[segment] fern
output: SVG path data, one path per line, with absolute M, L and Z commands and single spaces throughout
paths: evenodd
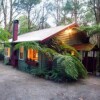
M 85 77 L 87 76 L 87 72 L 83 65 L 76 57 L 69 54 L 65 55 L 56 55 L 54 58 L 54 62 L 56 59 L 57 63 L 57 69 L 59 67 L 64 68 L 64 70 L 67 76 L 65 77 L 69 77 L 76 80 L 80 77 L 86 78 Z
M 82 26 L 78 28 L 79 31 L 83 31 L 87 32 L 89 36 L 93 35 L 94 34 L 100 34 L 100 24 L 96 25 L 90 26 Z
M 75 66 L 76 66 L 78 70 L 79 76 L 85 78 L 87 75 L 87 70 L 86 69 L 79 59 L 74 56 L 70 55 L 74 60 Z
M 71 79 L 76 80 L 80 77 L 84 77 L 83 78 L 87 76 L 87 72 L 83 65 L 77 57 L 73 56 L 70 54 L 66 52 L 63 55 L 59 53 L 54 49 L 52 49 L 46 46 L 42 45 L 38 44 L 40 43 L 34 42 L 22 42 L 24 43 L 20 43 L 15 46 L 16 49 L 21 48 L 19 47 L 24 46 L 27 50 L 27 48 L 31 48 L 39 51 L 48 56 L 48 58 L 50 58 L 54 61 L 52 62 L 56 62 L 56 66 L 54 66 L 52 70 L 48 71 L 50 70 L 37 69 L 33 69 L 32 72 L 34 74 L 40 76 L 38 75 L 42 76 L 41 75 L 45 77 L 49 77 L 47 78 L 50 79 L 57 81 L 60 81 L 65 79 L 69 79 L 67 78 Z M 77 51 L 72 48 L 73 47 L 62 45 L 61 47 L 59 44 L 60 49 L 59 47 L 59 50 L 66 49 L 70 48 L 70 50 L 73 50 L 77 52 Z
M 39 50 L 40 52 L 41 48 L 37 42 L 21 42 L 23 43 L 19 43 L 15 45 L 15 49 L 19 49 L 21 46 L 25 46 L 23 47 L 27 49 L 29 48 L 36 49 L 34 50 Z
M 70 54 L 72 50 L 73 51 L 75 52 L 75 56 L 80 57 L 80 56 L 76 49 L 71 46 L 67 44 L 65 44 L 60 40 L 58 38 L 54 37 L 55 38 L 50 39 L 46 44 L 48 47 L 54 50 L 60 54 L 65 54 L 69 52 Z

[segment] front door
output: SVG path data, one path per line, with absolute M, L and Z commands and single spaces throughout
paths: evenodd
M 17 50 L 13 50 L 12 52 L 11 59 L 11 65 L 15 68 L 19 67 L 18 66 L 18 61 Z

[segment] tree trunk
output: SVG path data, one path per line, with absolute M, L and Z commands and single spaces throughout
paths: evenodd
M 96 23 L 99 24 L 100 22 L 100 0 L 90 0 L 90 2 L 93 6 L 94 16 L 95 14 Z
M 4 28 L 7 29 L 7 0 L 5 0 L 5 2 L 4 4 L 4 0 L 2 0 L 2 5 L 1 3 L 2 6 L 4 18 Z
M 72 1 L 74 2 L 74 7 L 73 12 L 74 10 L 74 20 L 76 24 L 77 22 L 77 4 L 78 4 L 77 0 Z
M 12 22 L 12 9 L 13 11 L 12 6 L 12 0 L 9 0 L 10 4 L 10 17 L 9 24 L 8 31 L 11 32 Z
M 28 11 L 28 31 L 30 31 L 30 25 L 31 27 L 30 18 L 30 11 Z
M 60 16 L 60 12 L 61 14 L 60 9 L 61 11 L 60 5 L 61 1 L 59 0 L 55 0 L 56 6 L 56 25 L 58 26 L 61 19 Z

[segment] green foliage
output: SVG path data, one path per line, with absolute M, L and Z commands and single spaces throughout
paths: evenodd
M 67 1 L 64 7 L 63 6 L 63 10 L 68 12 L 73 11 L 73 1 L 71 0 L 67 0 Z
M 100 24 L 96 25 L 90 26 L 83 26 L 79 27 L 79 31 L 83 31 L 87 32 L 89 36 L 93 35 L 94 34 L 100 34 Z
M 3 60 L 4 58 L 4 50 L 2 49 L 0 49 L 0 60 Z
M 68 81 L 71 80 L 71 81 L 74 80 L 78 80 L 80 78 L 85 78 L 87 76 L 87 72 L 85 68 L 82 63 L 81 63 L 79 59 L 78 60 L 75 56 L 69 55 L 71 54 L 63 55 L 58 54 L 56 55 L 55 55 L 53 59 L 53 63 L 57 63 L 56 64 L 55 66 L 54 64 L 51 70 L 49 70 L 45 68 L 40 68 L 32 69 L 31 72 L 32 74 L 38 76 L 43 77 L 47 79 L 52 80 L 56 82 L 60 82 L 68 80 Z
M 30 48 L 31 48 L 35 50 L 39 50 L 40 52 L 41 48 L 37 42 L 21 42 L 23 43 L 19 43 L 15 45 L 15 49 L 19 49 L 21 46 L 25 46 L 23 47 L 27 49 Z
M 70 51 L 68 52 L 74 51 L 75 52 L 75 56 L 80 57 L 80 55 L 77 51 L 76 49 L 71 46 L 66 44 L 63 44 L 59 46 L 66 52 L 61 53 L 64 54 L 68 53 L 65 51 Z
M 53 57 L 55 54 L 59 54 L 54 50 L 45 46 L 41 45 L 37 42 L 21 42 L 23 43 L 19 43 L 15 45 L 15 49 L 18 49 L 22 46 L 24 46 L 25 49 L 31 48 L 35 50 L 37 50 L 42 53 L 46 55 L 47 56 L 49 56 L 47 57 L 53 59 Z
M 32 8 L 36 5 L 42 1 L 40 0 L 19 0 L 19 2 L 15 3 L 15 7 L 16 6 L 20 7 L 18 8 L 19 10 L 23 9 L 23 10 L 27 11 L 27 14 L 29 10 L 30 12 Z
M 0 42 L 5 42 L 6 41 L 7 42 L 10 36 L 10 33 L 7 31 L 1 28 L 0 29 Z
M 18 34 L 22 34 L 32 31 L 37 30 L 37 26 L 31 23 L 31 29 L 29 31 L 28 26 L 28 21 L 26 20 L 28 20 L 27 16 L 21 16 L 19 17 L 20 27 L 20 33 Z
M 35 68 L 31 70 L 31 74 L 37 76 L 41 77 L 45 77 L 46 73 L 47 75 L 47 70 L 44 68 L 43 68 L 37 67 L 39 68 Z
M 41 48 L 41 49 L 40 53 L 41 52 L 48 56 L 48 58 L 54 59 L 53 58 L 53 56 L 57 54 L 59 54 L 54 50 L 53 49 L 46 47 Z
M 61 82 L 66 81 L 67 77 L 66 78 L 66 74 L 63 67 L 57 66 L 55 68 L 55 66 L 51 69 L 53 70 L 48 71 L 45 76 L 46 79 L 52 80 L 56 82 Z
M 78 2 L 76 2 L 72 0 L 67 0 L 64 6 L 62 7 L 64 11 L 68 13 L 73 12 L 73 11 L 75 8 L 78 12 L 81 7 L 81 4 Z
M 84 31 L 87 32 L 90 37 L 94 35 L 95 34 L 99 36 L 100 34 L 100 24 L 96 24 L 98 25 L 88 26 L 83 26 L 79 28 L 80 31 Z M 100 71 L 100 51 L 98 51 L 97 54 L 96 58 L 97 58 L 96 70 L 99 71 Z M 98 37 L 97 40 L 97 44 L 98 48 L 100 48 L 100 37 Z M 99 50 L 100 49 L 98 49 L 98 50 Z
M 64 68 L 65 74 L 66 72 L 67 77 L 69 77 L 76 80 L 80 77 L 85 78 L 87 76 L 87 72 L 83 65 L 80 61 L 80 60 L 76 58 L 76 57 L 69 54 L 65 55 L 57 55 L 54 57 L 54 61 L 57 61 L 57 66 L 63 68 Z
M 50 48 L 56 51 L 57 53 L 64 54 L 69 53 L 67 52 L 71 53 L 71 51 L 74 51 L 75 52 L 75 56 L 79 57 L 80 56 L 76 49 L 71 46 L 67 44 L 62 43 L 62 41 L 56 38 L 52 38 L 52 39 L 48 41 L 46 45 Z
M 29 32 L 27 25 L 28 27 L 28 21 L 26 20 L 28 20 L 27 16 L 21 16 L 20 18 L 19 16 L 20 28 L 20 34 L 22 34 L 28 32 Z
M 21 46 L 25 46 L 23 47 L 27 49 L 30 48 L 31 48 L 35 50 L 39 50 L 38 51 L 43 53 L 49 57 L 51 57 L 56 54 L 58 53 L 54 50 L 45 46 L 41 45 L 37 42 L 21 42 L 23 43 L 19 43 L 15 45 L 15 49 L 19 49 Z
M 27 49 L 30 48 L 37 50 L 42 53 L 46 55 L 47 55 L 48 58 L 52 58 L 50 59 L 54 62 L 52 63 L 57 63 L 54 65 L 53 66 L 52 70 L 49 70 L 45 68 L 40 68 L 32 69 L 31 73 L 37 76 L 45 77 L 47 79 L 53 80 L 58 82 L 59 81 L 65 81 L 66 79 L 69 80 L 78 80 L 78 78 L 85 78 L 87 76 L 87 72 L 83 65 L 77 57 L 73 56 L 65 51 L 68 50 L 74 50 L 76 53 L 77 51 L 72 48 L 72 47 L 64 45 L 59 44 L 59 45 L 57 44 L 62 42 L 58 41 L 58 43 L 56 40 L 52 46 L 51 44 L 49 48 L 47 45 L 40 45 L 39 43 L 35 42 L 26 42 L 20 43 L 15 46 L 15 49 L 19 49 L 22 46 Z M 64 51 L 62 52 L 59 51 Z M 51 47 L 53 48 L 50 48 Z

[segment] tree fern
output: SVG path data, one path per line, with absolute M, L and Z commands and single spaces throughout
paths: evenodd
M 100 34 L 100 24 L 96 25 L 90 26 L 82 26 L 78 28 L 79 31 L 83 31 L 87 32 L 89 36 L 93 35 L 94 34 Z
M 75 52 L 75 56 L 80 57 L 80 56 L 76 49 L 71 46 L 67 44 L 62 43 L 62 41 L 55 37 L 51 39 L 45 44 L 48 46 L 48 47 L 54 50 L 60 54 L 65 54 L 69 52 L 70 54 L 72 50 L 73 51 Z
M 15 45 L 15 49 L 18 49 L 22 46 L 24 46 L 25 49 L 29 49 L 30 48 L 34 50 L 37 50 L 42 53 L 46 55 L 47 55 L 47 56 L 52 58 L 53 56 L 54 55 L 58 53 L 54 50 L 50 48 L 43 46 L 42 46 L 37 42 L 21 42 L 23 43 L 19 43 Z
M 77 57 L 73 56 L 70 54 L 66 52 L 63 54 L 61 52 L 61 54 L 54 49 L 50 48 L 49 47 L 44 45 L 40 45 L 39 43 L 35 42 L 22 42 L 24 43 L 20 43 L 15 46 L 16 50 L 17 49 L 22 46 L 24 46 L 26 49 L 29 48 L 35 49 L 45 54 L 46 55 L 48 55 L 48 59 L 50 57 L 55 64 L 56 61 L 56 66 L 53 66 L 53 69 L 50 71 L 48 71 L 48 76 L 46 72 L 46 76 L 50 77 L 49 78 L 58 81 L 56 80 L 61 80 L 67 78 L 65 79 L 70 78 L 76 80 L 80 77 L 86 77 L 87 73 L 87 72 L 83 65 Z M 59 46 L 60 48 L 59 47 L 59 51 L 60 49 L 62 50 L 61 48 L 65 49 L 70 48 L 66 46 L 62 46 L 60 47 L 60 44 Z M 71 50 L 75 50 L 72 48 L 71 46 Z
M 57 67 L 61 67 L 65 69 L 64 70 L 67 76 L 65 77 L 69 77 L 76 80 L 81 76 L 82 77 L 86 77 L 87 76 L 87 72 L 82 63 L 75 57 L 69 54 L 65 54 L 67 55 L 56 55 L 54 58 L 54 62 L 56 59 L 57 63 Z
M 21 46 L 25 46 L 23 47 L 27 49 L 30 48 L 37 50 L 41 50 L 41 48 L 37 42 L 21 42 L 23 43 L 19 43 L 15 45 L 15 49 L 19 49 Z

